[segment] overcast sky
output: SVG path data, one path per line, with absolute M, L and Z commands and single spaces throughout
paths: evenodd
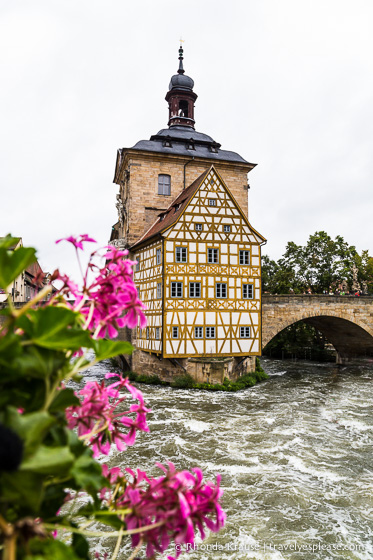
M 57 266 L 68 273 L 77 271 L 67 250 L 53 241 L 71 234 L 88 233 L 104 245 L 109 238 L 112 224 L 118 221 L 114 198 L 119 188 L 112 183 L 117 148 L 130 147 L 167 126 L 168 112 L 165 96 L 171 75 L 177 71 L 179 38 L 184 38 L 184 68 L 194 80 L 198 96 L 195 109 L 196 129 L 213 137 L 225 149 L 235 151 L 258 166 L 249 174 L 249 215 L 251 223 L 268 241 L 265 253 L 279 259 L 290 239 L 302 245 L 315 230 L 325 230 L 333 237 L 339 234 L 358 248 L 373 251 L 372 218 L 373 140 L 373 2 L 369 0 L 189 0 L 181 3 L 174 0 L 32 0 L 0 3 L 0 53 L 1 75 L 0 166 L 1 190 L 0 236 L 9 232 L 22 237 L 25 245 L 36 245 L 42 267 L 50 272 Z

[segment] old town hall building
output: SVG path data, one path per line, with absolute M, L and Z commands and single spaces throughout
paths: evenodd
M 110 244 L 127 248 L 138 262 L 135 273 L 135 280 L 141 299 L 147 307 L 148 327 L 131 332 L 131 340 L 135 347 L 131 366 L 134 371 L 169 379 L 187 372 L 200 381 L 222 382 L 224 376 L 232 378 L 253 369 L 256 356 L 261 354 L 261 285 L 260 249 L 265 240 L 248 222 L 248 188 L 247 175 L 255 166 L 234 152 L 224 150 L 210 136 L 195 131 L 194 106 L 197 96 L 193 90 L 194 82 L 183 70 L 183 48 L 179 49 L 179 72 L 172 76 L 166 98 L 169 109 L 168 128 L 161 130 L 149 140 L 140 141 L 132 147 L 118 150 L 114 180 L 119 186 L 117 205 L 119 219 L 113 228 Z

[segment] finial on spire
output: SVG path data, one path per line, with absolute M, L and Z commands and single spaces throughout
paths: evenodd
M 179 65 L 178 74 L 184 74 L 185 72 L 183 66 L 183 48 L 182 44 L 183 40 L 181 38 L 180 40 L 179 57 Z

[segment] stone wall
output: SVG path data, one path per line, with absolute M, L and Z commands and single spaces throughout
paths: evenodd
M 125 328 L 119 330 L 118 339 L 130 342 L 134 346 L 134 350 L 131 356 L 125 356 L 118 362 L 124 370 L 129 369 L 137 374 L 156 375 L 164 381 L 171 382 L 177 377 L 186 374 L 191 375 L 196 382 L 222 383 L 226 377 L 231 380 L 235 380 L 239 377 L 255 370 L 255 356 L 232 358 L 234 357 L 221 358 L 195 357 L 191 358 L 169 359 L 165 359 L 153 353 L 143 351 L 135 348 L 136 342 L 134 335 L 135 331 Z

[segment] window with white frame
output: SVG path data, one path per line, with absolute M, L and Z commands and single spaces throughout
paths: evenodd
M 218 205 L 216 203 L 216 199 L 214 199 L 210 198 L 209 201 L 209 206 L 214 206 Z
M 205 329 L 206 335 L 206 339 L 211 339 L 215 338 L 215 327 L 206 327 Z
M 207 262 L 215 264 L 219 262 L 219 250 L 215 248 L 208 248 L 207 253 Z
M 242 298 L 245 299 L 253 299 L 254 291 L 254 285 L 252 284 L 243 284 L 242 287 Z
M 158 341 L 160 338 L 160 327 L 156 327 L 155 337 Z
M 239 264 L 242 265 L 249 265 L 250 263 L 250 251 L 246 250 L 240 250 L 239 253 Z
M 225 283 L 216 283 L 216 298 L 227 298 L 227 284 Z
M 182 263 L 186 263 L 187 261 L 187 248 L 185 247 L 176 247 L 175 252 L 175 262 Z
M 167 196 L 171 195 L 171 176 L 169 175 L 163 174 L 159 174 L 158 177 L 158 194 L 161 195 Z
M 183 297 L 183 283 L 181 282 L 171 282 L 171 297 L 174 298 L 179 298 Z
M 157 283 L 157 299 L 161 299 L 162 297 L 162 283 Z
M 179 328 L 176 326 L 172 327 L 172 338 L 174 339 L 178 339 L 179 337 Z
M 162 251 L 160 248 L 156 250 L 156 264 L 161 264 L 162 262 Z
M 229 232 L 231 231 L 231 226 L 229 225 L 224 225 L 224 232 L 228 233 Z
M 240 338 L 250 338 L 250 327 L 248 326 L 244 326 L 240 327 Z
M 203 327 L 199 326 L 197 327 L 195 327 L 195 338 L 198 339 L 202 339 L 203 337 Z
M 190 282 L 189 285 L 189 297 L 192 298 L 200 298 L 201 296 L 201 283 L 199 282 Z
M 203 224 L 199 223 L 196 223 L 195 226 L 195 231 L 202 231 L 203 229 Z

